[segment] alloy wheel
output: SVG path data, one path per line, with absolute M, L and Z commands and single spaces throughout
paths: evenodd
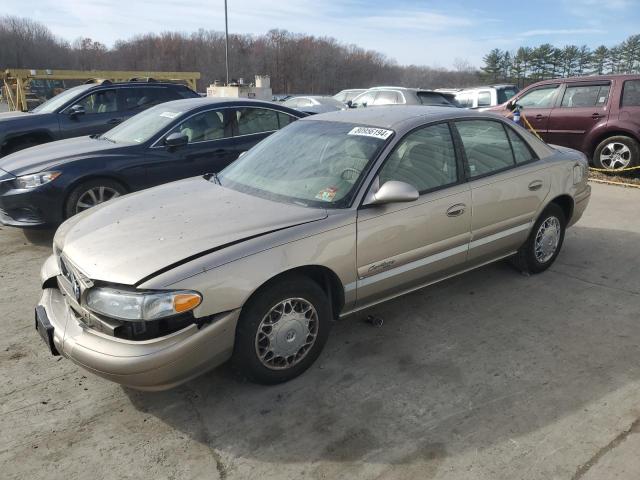
M 79 213 L 85 210 L 112 199 L 120 196 L 120 193 L 116 190 L 110 187 L 102 186 L 94 187 L 84 192 L 78 199 L 76 203 L 75 213 Z
M 600 162 L 603 167 L 610 170 L 619 170 L 628 167 L 632 158 L 632 153 L 628 146 L 620 142 L 610 142 L 602 150 L 600 154 Z

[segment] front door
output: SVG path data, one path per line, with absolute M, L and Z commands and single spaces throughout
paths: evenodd
M 455 124 L 463 146 L 471 189 L 472 207 L 471 241 L 469 247 L 469 263 L 474 266 L 514 252 L 524 243 L 536 215 L 550 190 L 551 181 L 546 165 L 538 160 L 534 153 L 516 131 L 520 128 L 512 127 L 500 121 L 488 120 L 460 120 Z
M 468 184 L 464 183 L 460 163 L 455 150 L 449 125 L 443 123 L 420 128 L 410 133 L 400 142 L 384 163 L 375 182 L 378 186 L 392 180 L 401 181 L 411 184 L 422 194 L 414 202 L 362 207 L 358 212 L 357 229 L 357 302 L 360 307 L 421 285 L 452 272 L 462 269 L 467 256 L 471 217 L 471 196 Z
M 610 82 L 583 83 L 567 84 L 559 107 L 553 109 L 551 113 L 546 140 L 551 143 L 582 150 L 586 135 L 594 128 L 606 125 L 609 114 L 609 105 Z
M 234 147 L 234 140 L 231 135 L 230 110 L 226 109 L 214 109 L 198 113 L 186 119 L 164 136 L 177 132 L 187 135 L 188 144 L 177 147 L 170 147 L 163 144 L 161 139 L 155 146 L 149 148 L 147 155 L 147 180 L 150 186 L 208 173 L 218 172 L 238 157 Z
M 560 85 L 558 84 L 550 84 L 541 86 L 527 91 L 514 102 L 522 108 L 521 115 L 524 116 L 531 126 L 545 141 L 547 137 L 549 119 L 556 100 Z M 523 117 L 521 124 L 528 127 Z
M 73 114 L 71 110 L 72 106 L 68 107 L 58 114 L 60 129 L 60 138 L 68 138 L 105 133 L 116 125 L 122 120 L 118 102 L 117 93 L 115 89 L 102 89 L 89 94 L 77 101 L 74 105 L 78 105 L 84 109 L 84 113 Z

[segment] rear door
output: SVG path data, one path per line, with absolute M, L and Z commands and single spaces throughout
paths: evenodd
M 111 129 L 121 121 L 121 113 L 119 110 L 117 90 L 115 88 L 96 90 L 82 97 L 58 114 L 60 129 L 60 138 L 69 138 L 97 134 L 101 134 Z M 73 105 L 79 105 L 84 109 L 84 113 L 75 115 L 70 113 Z
M 253 147 L 253 146 L 279 129 L 282 128 L 296 120 L 298 118 L 286 113 L 271 109 L 256 107 L 237 107 L 229 110 L 231 112 L 231 122 L 234 140 L 228 147 L 230 159 L 235 160 L 239 155 Z
M 594 82 L 568 83 L 563 90 L 560 105 L 552 110 L 549 122 L 547 135 L 545 139 L 550 143 L 556 144 L 576 149 L 582 150 L 586 134 L 594 128 L 606 126 L 610 110 L 609 102 L 611 82 Z
M 555 104 L 558 93 L 560 89 L 560 84 L 547 84 L 529 90 L 517 99 L 516 103 L 522 107 L 522 114 L 531 125 L 543 139 L 547 140 L 549 119 Z M 526 126 L 525 120 L 520 121 Z
M 539 161 L 533 151 L 517 132 L 520 127 L 506 125 L 503 121 L 484 120 L 460 120 L 455 123 L 464 151 L 466 167 L 471 189 L 472 207 L 471 239 L 468 259 L 471 264 L 480 264 L 514 252 L 523 244 L 533 221 L 550 189 L 550 178 L 545 164 Z
M 625 80 L 622 87 L 622 93 L 620 101 L 620 105 L 619 120 L 628 126 L 632 130 L 640 133 L 640 79 Z
M 236 158 L 232 133 L 231 123 L 232 109 L 217 108 L 197 113 L 188 117 L 167 133 L 147 151 L 147 179 L 150 185 L 155 185 L 193 176 L 201 175 L 205 173 L 218 172 Z M 168 147 L 162 141 L 169 135 L 177 132 L 188 136 L 188 144 L 177 147 Z
M 413 202 L 361 207 L 358 212 L 357 229 L 357 292 L 358 304 L 362 306 L 422 284 L 462 268 L 466 259 L 470 232 L 471 210 L 471 196 L 468 184 L 464 182 L 461 162 L 456 153 L 449 124 L 442 123 L 418 128 L 405 136 L 386 160 L 379 173 L 376 185 L 381 185 L 390 180 L 402 181 L 413 185 L 420 193 L 419 198 Z

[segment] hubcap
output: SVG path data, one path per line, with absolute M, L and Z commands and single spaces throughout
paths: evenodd
M 112 188 L 103 186 L 98 186 L 85 191 L 79 198 L 76 204 L 76 213 L 78 213 L 119 196 L 121 196 L 119 192 Z
M 279 370 L 290 368 L 300 362 L 308 353 L 315 342 L 318 331 L 318 315 L 312 304 L 303 298 L 289 298 L 272 307 L 262 320 L 258 328 L 255 341 L 256 352 L 262 364 L 270 369 Z
M 600 162 L 604 168 L 612 170 L 619 170 L 628 167 L 631 161 L 631 151 L 625 144 L 618 142 L 611 142 L 603 148 L 600 154 Z
M 546 263 L 552 258 L 556 251 L 560 240 L 561 232 L 560 222 L 557 218 L 552 216 L 546 219 L 540 226 L 536 234 L 535 243 L 535 257 L 539 263 Z

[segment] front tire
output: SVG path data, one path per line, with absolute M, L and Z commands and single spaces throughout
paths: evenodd
M 313 364 L 321 352 L 327 340 L 332 321 L 330 305 L 326 295 L 317 283 L 307 277 L 295 275 L 272 283 L 257 292 L 242 309 L 237 328 L 232 363 L 234 369 L 244 377 L 257 383 L 274 384 L 285 382 L 294 378 L 302 373 Z
M 593 161 L 596 167 L 612 171 L 613 172 L 640 165 L 640 146 L 636 140 L 630 137 L 620 135 L 607 138 L 600 143 L 596 148 L 594 154 Z
M 542 272 L 550 267 L 556 259 L 561 249 L 564 239 L 566 227 L 566 219 L 563 211 L 557 204 L 550 204 L 542 213 L 534 225 L 528 239 L 518 251 L 510 260 L 515 267 L 522 272 L 535 274 Z
M 118 182 L 106 178 L 87 181 L 74 188 L 69 195 L 65 203 L 64 210 L 65 219 L 90 208 L 127 193 L 125 188 Z

